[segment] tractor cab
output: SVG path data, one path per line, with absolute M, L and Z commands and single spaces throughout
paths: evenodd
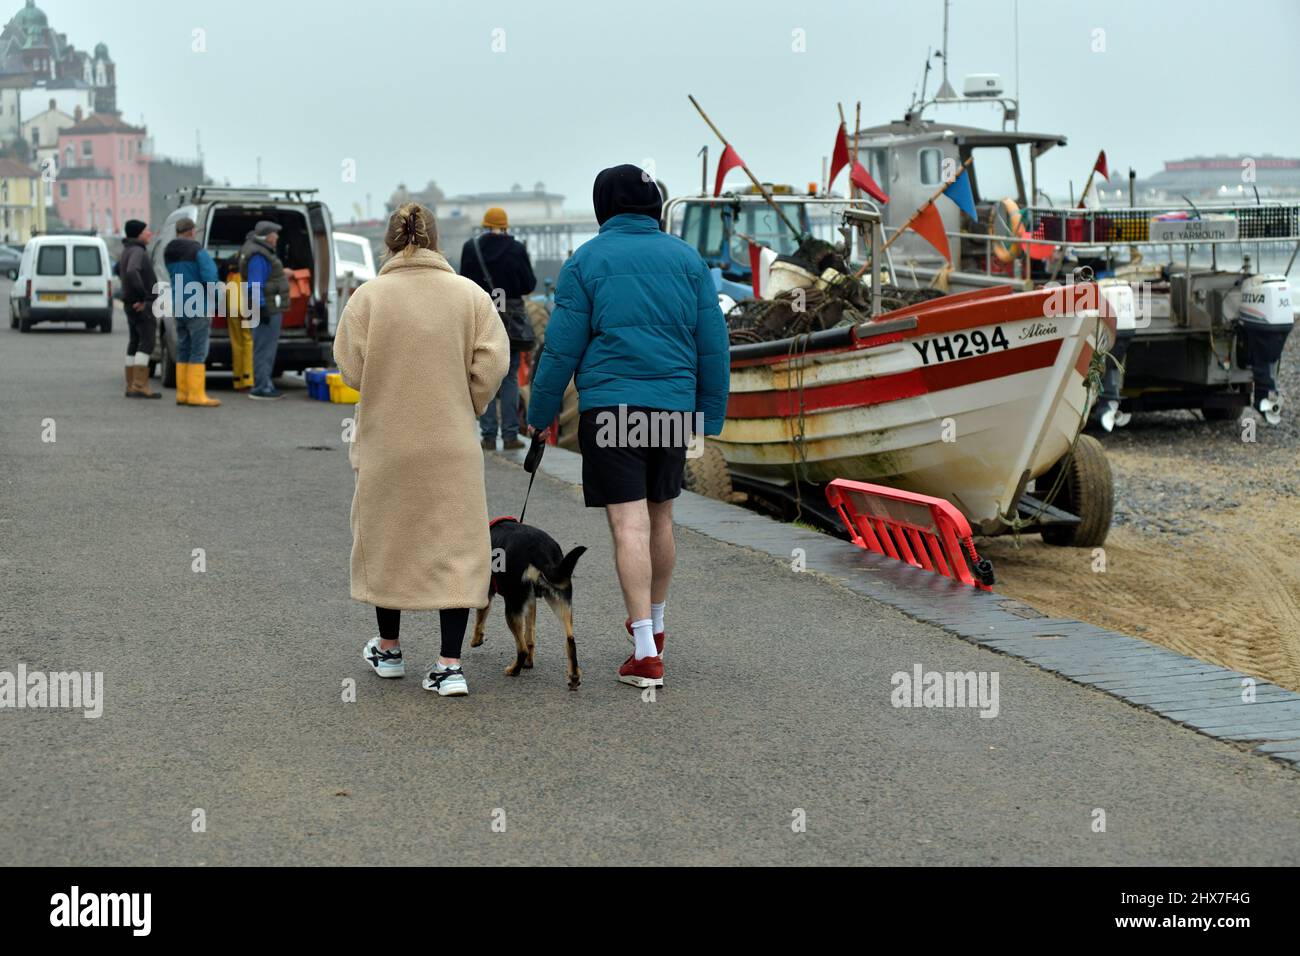
M 748 285 L 752 282 L 749 247 L 751 242 L 771 249 L 778 255 L 790 255 L 797 250 L 800 240 L 765 201 L 757 187 L 750 186 L 729 191 L 718 197 L 701 196 L 684 197 L 673 204 L 673 211 L 664 227 L 697 249 L 710 267 L 720 269 L 725 280 Z M 823 217 L 830 224 L 830 214 L 821 217 L 810 211 L 807 199 L 815 196 L 815 188 L 807 193 L 798 193 L 789 185 L 764 185 L 788 220 L 805 236 L 820 231 L 818 223 Z

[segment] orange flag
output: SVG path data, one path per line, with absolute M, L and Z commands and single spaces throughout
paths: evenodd
M 951 254 L 941 215 L 933 200 L 911 221 L 910 228 L 925 239 L 951 263 Z

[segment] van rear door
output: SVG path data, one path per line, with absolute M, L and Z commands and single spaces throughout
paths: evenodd
M 67 308 L 70 304 L 69 297 L 74 291 L 72 283 L 69 243 L 59 241 L 39 243 L 32 278 L 32 308 Z
M 70 245 L 71 267 L 69 307 L 82 309 L 103 308 L 110 306 L 108 262 L 99 242 L 75 242 Z
M 323 326 L 324 337 L 331 338 L 335 335 L 338 317 L 338 296 L 336 286 L 336 252 L 334 244 L 332 216 L 324 202 L 314 201 L 308 203 L 309 219 L 314 242 L 313 255 L 316 268 L 313 275 L 314 289 L 314 299 L 320 312 L 317 318 Z

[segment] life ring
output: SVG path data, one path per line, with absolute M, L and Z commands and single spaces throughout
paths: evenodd
M 1021 244 L 1013 239 L 1008 243 L 997 230 L 998 220 L 1000 211 L 1006 216 L 1011 236 L 1016 237 L 1023 235 L 1023 229 L 1020 209 L 1017 202 L 1010 198 L 1003 198 L 991 207 L 988 230 L 992 250 L 996 258 L 1003 263 L 1010 263 L 1021 256 Z

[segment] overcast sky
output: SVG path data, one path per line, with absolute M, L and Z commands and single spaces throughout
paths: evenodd
M 119 107 L 129 122 L 146 122 L 159 154 L 195 156 L 198 131 L 209 175 L 241 185 L 254 181 L 258 154 L 267 184 L 319 187 L 341 221 L 369 194 L 375 216 L 399 181 L 416 188 L 433 178 L 447 194 L 501 190 L 542 181 L 573 209 L 589 209 L 592 177 L 604 165 L 651 160 L 673 194 L 699 188 L 699 148 L 708 142 L 713 164 L 721 148 L 685 98 L 693 92 L 761 179 L 802 184 L 817 179 L 836 132 L 836 101 L 862 101 L 864 126 L 900 117 L 919 81 L 927 49 L 942 43 L 942 0 L 818 0 L 814 3 L 730 0 L 452 2 L 308 0 L 38 0 L 53 26 L 83 50 L 105 41 L 117 66 Z M 1106 148 L 1112 169 L 1154 173 L 1164 160 L 1205 153 L 1300 155 L 1300 0 L 1093 0 L 1089 2 L 1019 1 L 1019 65 L 1022 129 L 1064 133 L 1070 144 L 1044 158 L 1039 179 L 1054 194 L 1084 180 L 1099 148 Z M 1014 0 L 953 0 L 949 75 L 958 90 L 966 73 L 998 72 L 1012 95 L 1017 86 Z M 986 106 L 950 108 L 941 114 L 955 122 L 996 125 L 996 111 Z M 356 182 L 343 180 L 346 160 L 355 160 Z M 7 19 L 22 0 L 0 1 Z

